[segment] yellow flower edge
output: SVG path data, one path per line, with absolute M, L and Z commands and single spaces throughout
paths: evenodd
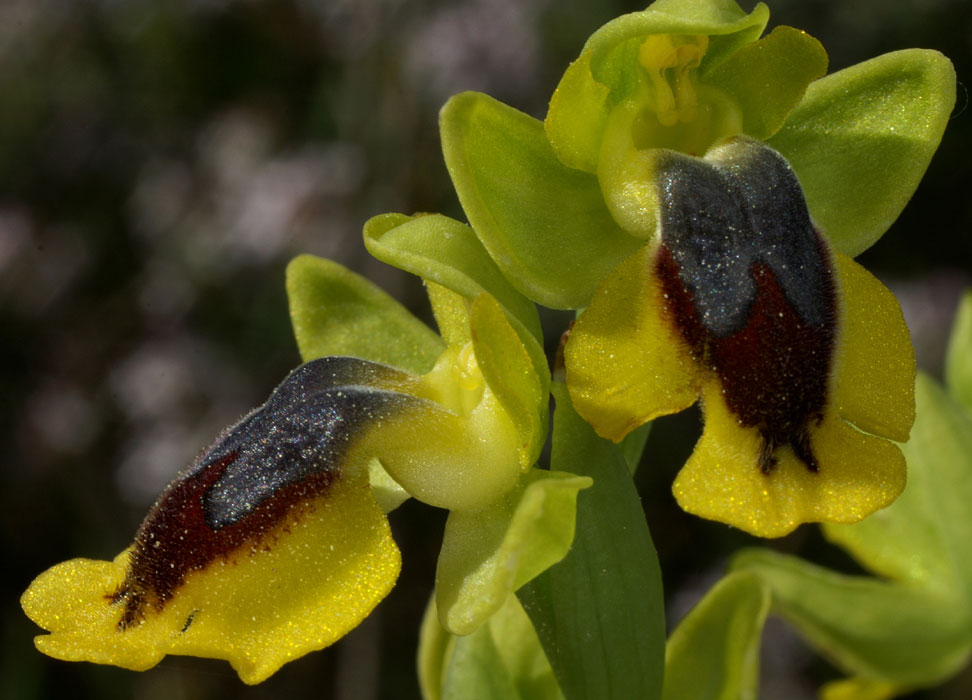
M 601 436 L 618 442 L 632 430 L 657 417 L 681 411 L 697 402 L 706 372 L 691 356 L 683 341 L 674 330 L 671 322 L 662 312 L 664 302 L 659 282 L 651 272 L 656 249 L 647 245 L 619 265 L 600 285 L 586 311 L 576 321 L 565 349 L 566 381 L 574 408 Z
M 167 653 L 227 659 L 246 684 L 260 683 L 288 662 L 333 643 L 361 622 L 390 591 L 400 571 L 400 554 L 391 536 L 388 521 L 369 491 L 365 473 L 357 477 L 341 479 L 309 509 L 265 536 L 258 547 L 213 562 L 208 568 L 191 573 L 161 610 L 149 609 L 141 623 L 121 631 L 117 625 L 123 608 L 109 599 L 123 582 L 130 548 L 110 562 L 77 558 L 57 565 L 37 577 L 20 600 L 29 618 L 51 633 L 34 638 L 38 650 L 57 659 L 117 665 L 132 670 L 145 670 L 157 664 Z
M 832 251 L 840 298 L 839 336 L 829 393 L 830 401 L 822 422 L 812 431 L 811 442 L 821 464 L 820 473 L 810 473 L 788 448 L 783 448 L 779 464 L 769 475 L 745 466 L 755 464 L 760 446 L 757 430 L 743 427 L 727 409 L 715 377 L 703 389 L 704 433 L 689 461 L 676 478 L 672 491 L 683 510 L 703 517 L 728 523 L 760 537 L 785 536 L 803 522 L 855 523 L 895 501 L 906 484 L 906 464 L 900 449 L 891 440 L 906 441 L 914 418 L 915 361 L 908 331 L 894 295 L 864 268 L 845 255 Z
M 892 442 L 860 432 L 829 410 L 811 434 L 812 445 L 821 466 L 818 473 L 810 472 L 788 446 L 780 449 L 778 463 L 770 474 L 764 474 L 757 466 L 761 442 L 757 429 L 742 427 L 726 407 L 718 383 L 707 384 L 703 397 L 705 425 L 702 438 L 673 484 L 673 493 L 683 509 L 698 516 L 727 523 L 760 537 L 781 537 L 805 522 L 856 522 L 894 501 L 905 486 L 905 461 L 900 449 Z
M 908 331 L 894 295 L 862 267 L 840 252 L 831 251 L 839 303 L 838 334 L 823 421 L 811 428 L 811 444 L 822 468 L 815 474 L 786 447 L 780 449 L 778 465 L 767 475 L 758 468 L 761 440 L 757 429 L 744 427 L 726 406 L 718 376 L 689 353 L 664 305 L 660 286 L 652 271 L 656 250 L 647 246 L 627 259 L 604 281 L 584 314 L 578 319 L 565 350 L 568 388 L 577 411 L 604 437 L 618 441 L 636 427 L 658 416 L 680 411 L 701 397 L 705 424 L 702 438 L 672 487 L 682 509 L 705 518 L 721 521 L 762 537 L 780 537 L 804 522 L 856 522 L 891 503 L 905 487 L 906 469 L 901 451 L 891 440 L 906 441 L 914 416 L 915 364 Z

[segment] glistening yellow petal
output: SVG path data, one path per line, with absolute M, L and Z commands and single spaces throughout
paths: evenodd
M 122 631 L 117 628 L 122 606 L 108 600 L 124 580 L 128 549 L 111 562 L 76 559 L 54 566 L 36 579 L 20 601 L 29 617 L 52 633 L 35 638 L 38 649 L 55 658 L 117 665 L 134 670 L 148 669 L 169 653 L 227 659 L 245 683 L 260 683 L 289 661 L 332 644 L 366 617 L 392 587 L 400 569 L 400 556 L 391 536 L 387 520 L 370 494 L 364 472 L 359 477 L 340 479 L 312 509 L 267 536 L 259 547 L 216 560 L 209 568 L 189 574 L 160 612 L 150 607 L 141 623 Z
M 831 394 L 840 416 L 867 432 L 901 442 L 907 441 L 915 416 L 914 392 L 916 368 L 909 332 L 905 324 L 899 304 L 891 291 L 866 270 L 844 254 L 834 250 L 833 254 L 838 278 L 841 315 Z
M 694 360 L 667 314 L 660 286 L 653 273 L 654 251 L 643 248 L 627 259 L 602 282 L 587 309 L 576 322 L 565 349 L 567 383 L 573 403 L 579 414 L 603 437 L 619 441 L 633 429 L 659 416 L 680 411 L 693 404 L 697 399 L 704 372 Z
M 863 433 L 844 422 L 831 410 L 826 413 L 822 423 L 811 430 L 811 443 L 820 471 L 813 473 L 796 457 L 788 446 L 777 450 L 778 463 L 770 474 L 761 473 L 758 458 L 763 445 L 758 430 L 741 426 L 727 407 L 716 381 L 706 386 L 703 397 L 705 424 L 703 434 L 690 459 L 674 481 L 673 492 L 682 509 L 702 517 L 721 521 L 762 537 L 781 537 L 805 522 L 856 522 L 891 503 L 903 490 L 905 482 L 905 462 L 900 450 L 892 442 Z

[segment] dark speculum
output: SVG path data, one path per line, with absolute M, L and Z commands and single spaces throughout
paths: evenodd
M 661 203 L 661 244 L 654 264 L 665 294 L 669 313 L 696 358 L 717 372 L 728 407 L 744 426 L 758 428 L 764 442 L 759 468 L 768 475 L 777 463 L 777 448 L 788 445 L 810 471 L 820 469 L 811 447 L 810 428 L 823 419 L 836 339 L 837 305 L 832 265 L 826 244 L 811 223 L 802 191 L 792 170 L 780 154 L 759 143 L 741 137 L 699 159 L 665 151 L 656 161 Z
M 342 475 L 343 466 L 357 436 L 368 426 L 422 403 L 422 399 L 369 386 L 400 376 L 399 370 L 353 358 L 327 357 L 299 366 L 276 388 L 264 405 L 250 413 L 228 430 L 164 491 L 138 530 L 125 581 L 111 599 L 125 606 L 118 627 L 123 630 L 141 620 L 148 604 L 160 611 L 190 573 L 207 567 L 215 561 L 256 552 L 273 545 L 277 532 L 307 511 Z

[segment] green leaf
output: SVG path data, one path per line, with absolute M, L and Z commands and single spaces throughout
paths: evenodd
M 867 249 L 890 227 L 912 195 L 940 141 L 955 99 L 955 73 L 949 60 L 935 51 L 913 49 L 889 53 L 835 73 L 810 84 L 804 99 L 768 143 L 788 159 L 800 179 L 812 217 L 839 250 L 853 257 Z
M 972 619 L 957 603 L 928 591 L 865 577 L 844 576 L 793 557 L 764 550 L 747 550 L 734 557 L 733 570 L 754 572 L 771 588 L 774 609 L 797 628 L 813 646 L 845 668 L 860 676 L 881 679 L 906 688 L 932 684 L 953 673 L 965 664 L 972 649 Z
M 550 375 L 542 345 L 542 335 L 537 308 L 510 285 L 469 227 L 443 215 L 427 215 L 412 217 L 396 214 L 387 214 L 371 218 L 364 226 L 364 241 L 369 252 L 383 262 L 411 272 L 460 294 L 470 301 L 486 291 L 499 302 L 527 349 L 539 377 Z
M 416 373 L 424 373 L 431 369 L 445 345 L 439 337 L 395 300 L 369 281 L 334 262 L 303 254 L 291 261 L 287 268 L 286 284 L 293 327 L 301 357 L 305 361 L 329 355 L 348 355 L 390 365 Z
M 964 294 L 957 311 L 947 352 L 945 373 L 947 386 L 952 395 L 972 414 L 972 290 L 968 290 Z
M 597 437 L 590 426 L 575 413 L 564 385 L 556 381 L 551 387 L 556 400 L 552 461 L 553 468 L 593 477 L 594 485 L 578 497 L 578 527 L 573 546 L 564 560 L 519 590 L 518 595 L 536 628 L 565 696 L 571 700 L 595 698 L 606 700 L 655 699 L 661 696 L 665 639 L 660 570 L 639 497 L 618 446 Z
M 744 133 L 763 141 L 777 131 L 795 106 L 800 102 L 809 84 L 826 73 L 828 58 L 823 46 L 816 39 L 801 31 L 786 26 L 775 28 L 770 34 L 753 43 L 743 46 L 705 77 L 705 83 L 718 87 L 734 97 L 742 112 Z
M 440 619 L 447 629 L 456 634 L 467 634 L 476 629 L 502 606 L 511 593 L 562 559 L 570 548 L 574 538 L 577 493 L 591 485 L 591 479 L 566 473 L 532 469 L 524 478 L 519 488 L 491 507 L 475 512 L 451 511 L 447 522 L 436 573 L 436 596 Z
M 671 635 L 667 648 L 663 699 L 671 700 L 756 700 L 758 694 L 760 637 L 770 604 L 769 590 L 755 575 L 737 571 L 721 579 L 689 613 Z
M 445 160 L 464 211 L 477 235 L 508 280 L 527 297 L 552 308 L 579 308 L 585 306 L 601 278 L 642 244 L 619 229 L 605 207 L 597 177 L 562 165 L 546 138 L 542 123 L 481 93 L 463 93 L 448 100 L 440 115 L 440 129 Z
M 901 445 L 908 464 L 908 483 L 902 495 L 889 507 L 854 525 L 825 525 L 824 531 L 828 538 L 845 548 L 867 567 L 890 578 L 940 593 L 963 602 L 972 618 L 972 515 L 968 506 L 972 501 L 972 421 L 967 413 L 929 377 L 919 373 L 916 385 L 916 419 L 909 442 Z

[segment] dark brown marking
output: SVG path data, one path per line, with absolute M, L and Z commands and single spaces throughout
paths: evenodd
M 668 248 L 662 243 L 654 259 L 656 278 L 660 280 L 664 306 L 675 323 L 690 352 L 697 361 L 704 361 L 705 342 L 709 334 L 701 322 L 695 303 L 694 296 L 679 276 L 679 267 Z
M 731 335 L 720 337 L 706 331 L 694 306 L 692 296 L 678 275 L 678 267 L 663 244 L 656 258 L 655 271 L 662 282 L 666 307 L 680 334 L 695 356 L 718 374 L 728 408 L 744 426 L 758 428 L 764 442 L 759 461 L 760 470 L 769 475 L 777 463 L 776 450 L 787 444 L 810 471 L 820 470 L 810 444 L 810 428 L 823 420 L 836 331 L 836 291 L 831 276 L 826 279 L 824 304 L 828 310 L 829 323 L 814 324 L 804 321 L 787 299 L 777 278 L 768 266 L 758 262 L 751 265 L 751 274 L 758 290 L 742 328 Z M 819 255 L 827 256 L 824 243 L 817 239 Z
M 192 572 L 203 570 L 220 559 L 234 564 L 240 557 L 271 549 L 292 524 L 312 510 L 340 477 L 357 441 L 370 425 L 425 406 L 426 400 L 402 393 L 376 388 L 372 385 L 405 377 L 399 370 L 354 358 L 326 357 L 301 365 L 282 382 L 265 403 L 228 430 L 164 491 L 138 530 L 125 579 L 118 591 L 107 597 L 114 603 L 125 605 L 118 626 L 123 630 L 142 620 L 149 606 L 159 612 Z
M 812 224 L 798 179 L 783 157 L 765 145 L 741 136 L 714 149 L 704 160 L 662 150 L 656 158 L 661 238 L 652 269 L 660 281 L 667 313 L 694 358 L 716 372 L 728 407 L 741 425 L 758 429 L 763 442 L 757 466 L 768 475 L 777 463 L 777 449 L 788 445 L 811 472 L 820 470 L 809 439 L 812 427 L 823 419 L 836 342 L 837 304 L 833 268 L 826 243 Z
M 140 621 L 149 605 L 159 612 L 183 583 L 187 575 L 235 554 L 250 553 L 270 544 L 274 531 L 293 522 L 310 509 L 314 500 L 325 493 L 339 475 L 334 472 L 319 472 L 300 482 L 288 484 L 272 494 L 243 519 L 214 531 L 207 523 L 204 510 L 204 500 L 206 493 L 237 455 L 230 455 L 181 480 L 174 482 L 162 495 L 138 531 L 125 580 L 120 590 L 112 596 L 113 602 L 125 602 L 119 627 L 124 630 Z

